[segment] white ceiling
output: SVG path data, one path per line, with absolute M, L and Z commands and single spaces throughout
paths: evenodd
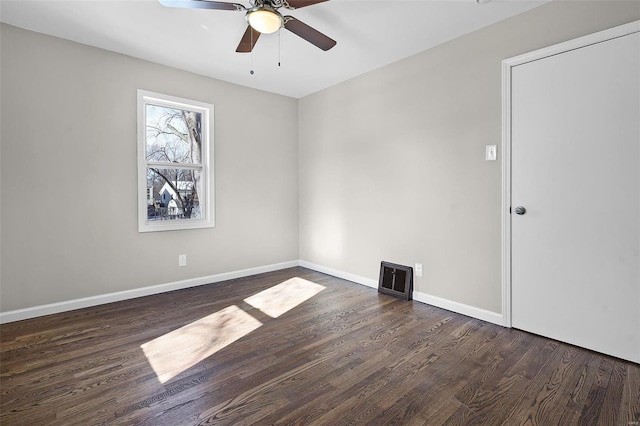
M 325 52 L 288 31 L 261 36 L 252 54 L 238 54 L 235 50 L 246 28 L 243 12 L 165 8 L 155 0 L 0 0 L 0 20 L 11 25 L 75 41 L 246 86 L 298 98 L 312 93 L 443 43 L 452 39 L 541 5 L 550 0 L 495 0 L 481 5 L 474 0 L 334 0 L 286 12 L 336 40 L 338 45 Z M 231 0 L 248 6 L 247 0 Z

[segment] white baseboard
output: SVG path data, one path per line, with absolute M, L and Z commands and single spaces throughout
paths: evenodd
M 32 307 L 4 312 L 0 312 L 0 324 L 68 311 L 140 297 L 193 287 L 268 272 L 299 266 L 299 260 L 285 262 L 224 273 L 178 281 L 174 282 L 106 294 Z
M 453 301 L 428 294 L 415 291 L 413 293 L 413 299 L 417 301 L 474 318 L 502 326 L 504 326 L 503 321 L 503 315 L 476 307 Z
M 285 262 L 191 279 L 106 294 L 60 302 L 4 312 L 0 312 L 0 324 L 32 318 L 125 300 L 229 280 L 299 266 L 303 267 L 377 289 L 379 281 L 302 260 Z M 424 293 L 413 291 L 414 300 L 461 314 L 503 326 L 503 315 L 479 308 Z
M 504 326 L 502 315 L 497 313 L 435 296 L 415 291 L 413 291 L 413 300 L 434 306 L 464 315 L 499 325 Z M 344 279 L 373 288 L 378 288 L 378 281 L 342 271 L 300 260 L 298 265 L 306 268 Z
M 357 275 L 338 270 L 309 262 L 308 261 L 300 260 L 299 262 L 299 266 L 314 270 L 323 273 L 350 281 L 370 287 L 377 289 L 378 285 L 378 281 L 376 280 L 367 278 Z

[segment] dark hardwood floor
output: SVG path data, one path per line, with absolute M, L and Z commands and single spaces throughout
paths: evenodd
M 301 268 L 292 269 L 2 325 L 0 368 L 0 423 L 4 425 L 82 425 L 105 424 L 178 425 L 212 424 L 371 425 L 637 425 L 640 420 L 640 366 L 528 333 L 505 328 L 422 304 L 378 294 L 376 290 Z M 300 291 L 273 287 L 297 276 L 302 279 L 287 282 Z M 300 304 L 291 294 L 310 297 Z

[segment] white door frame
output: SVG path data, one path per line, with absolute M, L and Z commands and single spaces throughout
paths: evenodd
M 511 75 L 513 67 L 544 58 L 634 33 L 640 32 L 640 20 L 599 32 L 507 59 L 502 61 L 502 191 L 502 314 L 503 326 L 511 328 L 511 222 L 512 216 L 510 212 L 511 204 L 511 86 Z

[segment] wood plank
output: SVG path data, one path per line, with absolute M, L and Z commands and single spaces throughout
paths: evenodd
M 560 420 L 571 397 L 571 390 L 563 384 L 580 380 L 583 364 L 591 355 L 570 345 L 566 345 L 562 350 L 562 355 L 557 362 L 552 362 L 545 365 L 544 370 L 531 384 L 528 389 L 521 397 L 519 401 L 506 419 L 504 423 L 516 423 L 516 419 L 520 424 L 542 425 L 549 424 L 563 424 Z
M 609 384 L 606 388 L 605 399 L 600 413 L 599 422 L 602 424 L 620 424 L 620 408 L 622 400 L 622 396 L 627 374 L 627 370 L 629 363 L 620 360 L 616 360 L 613 365 L 611 374 Z
M 627 375 L 622 387 L 623 389 L 620 408 L 620 423 L 624 425 L 636 426 L 640 424 L 640 369 L 637 364 L 629 363 L 627 366 Z
M 568 424 L 629 424 L 640 421 L 640 366 L 516 330 L 507 329 L 413 301 L 406 301 L 379 294 L 373 289 L 300 267 L 2 325 L 0 336 L 0 424 L 130 424 L 151 425 L 202 424 L 266 424 L 289 425 L 336 424 Z M 176 376 L 161 382 L 141 346 L 192 324 L 209 324 L 204 335 L 216 334 L 216 325 L 197 321 L 230 308 L 259 322 L 260 326 L 187 367 L 172 367 Z M 295 277 L 324 286 L 324 290 L 275 319 L 246 302 L 249 297 Z M 189 345 L 182 344 L 178 353 L 192 355 Z M 163 362 L 173 363 L 168 352 Z

